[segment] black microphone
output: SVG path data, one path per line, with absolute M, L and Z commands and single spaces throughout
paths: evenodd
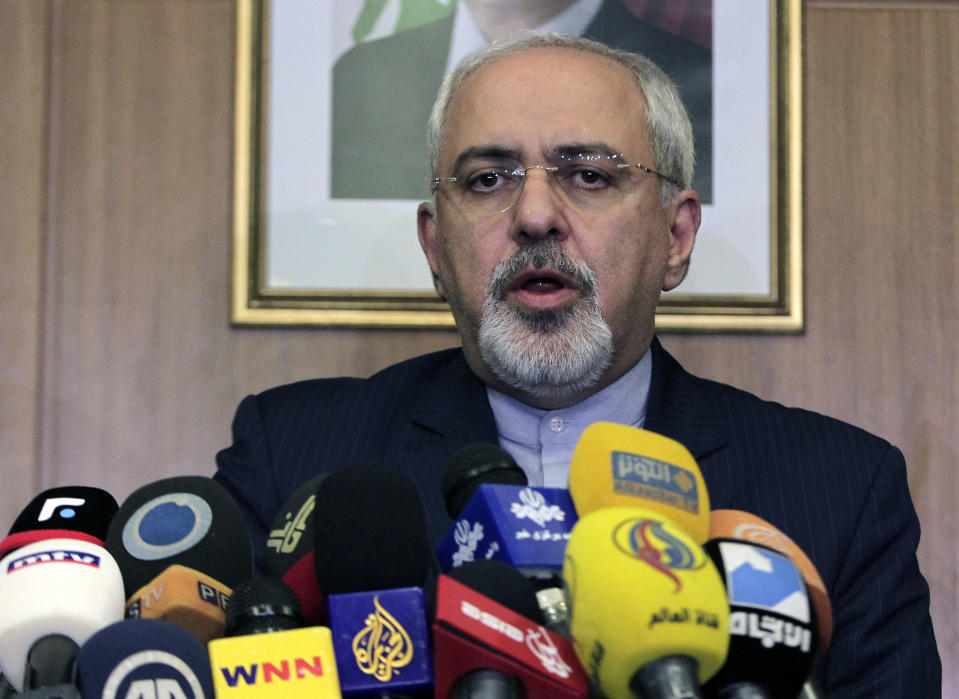
M 728 699 L 796 699 L 811 670 L 816 645 L 813 607 L 802 573 L 787 555 L 753 542 L 730 538 L 708 540 L 703 547 L 717 566 L 726 585 L 730 609 L 730 643 L 726 663 L 704 688 L 706 695 Z
M 508 452 L 496 445 L 484 443 L 478 443 L 466 447 L 452 456 L 441 476 L 441 486 L 448 514 L 452 519 L 456 520 L 479 486 L 483 484 L 518 485 L 523 487 L 529 483 L 526 475 Z
M 265 577 L 247 580 L 237 585 L 226 611 L 226 637 L 211 641 L 208 645 L 217 697 L 264 695 L 275 697 L 340 697 L 338 678 L 330 629 L 325 627 L 303 628 L 303 621 L 296 595 L 290 587 L 279 578 Z
M 292 589 L 278 577 L 261 577 L 245 581 L 236 587 L 226 610 L 225 634 L 229 637 L 284 631 L 303 627 L 304 621 L 297 597 Z
M 61 538 L 77 539 L 103 546 L 109 524 L 118 509 L 118 504 L 111 494 L 102 489 L 88 486 L 63 486 L 46 490 L 33 498 L 17 517 L 10 529 L 8 535 L 0 544 L 0 558 L 16 548 L 44 539 Z
M 319 625 L 327 622 L 326 602 L 316 577 L 315 562 L 313 513 L 315 509 L 316 491 L 327 474 L 321 474 L 303 484 L 292 494 L 276 516 L 269 531 L 261 566 L 264 577 L 276 577 L 282 579 L 294 592 L 306 623 L 310 625 Z
M 535 583 L 538 603 L 546 616 L 548 629 L 569 637 L 569 613 L 560 575 L 566 542 L 577 516 L 569 492 L 563 489 L 528 487 L 525 474 L 506 451 L 496 445 L 476 444 L 456 453 L 441 476 L 448 511 L 455 522 L 437 547 L 437 556 L 442 569 L 447 572 L 467 561 L 491 558 L 504 561 L 522 570 Z
M 314 516 L 315 567 L 317 580 L 327 599 L 341 687 L 344 693 L 373 693 L 383 697 L 430 691 L 433 677 L 423 590 L 430 571 L 431 557 L 427 543 L 426 522 L 418 490 L 411 479 L 398 471 L 375 465 L 356 465 L 329 474 L 317 489 Z
M 241 512 L 229 493 L 212 479 L 200 476 L 178 476 L 151 483 L 133 492 L 123 504 L 109 526 L 106 545 L 117 561 L 123 574 L 128 618 L 154 618 L 170 621 L 193 633 L 202 641 L 222 636 L 225 610 L 233 586 L 253 575 L 252 544 Z

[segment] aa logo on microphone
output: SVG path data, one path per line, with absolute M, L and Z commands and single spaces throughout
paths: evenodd
M 115 667 L 108 677 L 102 692 L 102 697 L 121 699 L 136 697 L 148 697 L 158 699 L 205 699 L 206 695 L 199 679 L 189 665 L 180 658 L 168 652 L 160 650 L 145 650 L 130 655 Z
M 210 529 L 212 522 L 212 511 L 210 505 L 201 497 L 192 493 L 166 493 L 149 501 L 136 510 L 123 528 L 122 539 L 125 548 L 129 554 L 141 560 L 157 560 L 173 556 L 188 550 L 202 541 Z
M 696 571 L 706 566 L 706 556 L 679 527 L 660 520 L 638 517 L 633 517 L 620 522 L 613 531 L 613 541 L 617 548 L 624 553 L 641 561 L 674 582 L 674 592 L 679 592 L 682 588 L 682 581 L 675 571 Z

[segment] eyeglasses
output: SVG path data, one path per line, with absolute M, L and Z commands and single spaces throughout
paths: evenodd
M 553 164 L 525 166 L 507 159 L 497 158 L 472 158 L 461 164 L 454 176 L 433 178 L 433 191 L 441 189 L 447 193 L 453 204 L 467 216 L 474 217 L 490 216 L 507 211 L 517 203 L 531 170 L 541 170 L 546 174 L 547 180 L 566 203 L 585 211 L 600 210 L 617 202 L 633 189 L 637 180 L 631 174 L 636 170 L 662 178 L 679 187 L 684 188 L 677 180 L 654 170 L 641 163 L 621 163 L 623 156 L 592 153 L 578 153 L 560 157 Z

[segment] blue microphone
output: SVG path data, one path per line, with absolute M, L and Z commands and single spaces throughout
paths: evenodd
M 78 656 L 78 682 L 82 697 L 178 697 L 184 699 L 212 699 L 214 693 L 209 656 L 205 645 L 187 631 L 169 622 L 156 619 L 127 619 L 108 626 L 94 634 L 81 646 Z

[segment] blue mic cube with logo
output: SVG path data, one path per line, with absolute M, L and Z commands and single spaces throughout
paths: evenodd
M 566 546 L 577 517 L 570 494 L 567 489 L 485 484 L 478 488 L 437 548 L 437 556 L 443 570 L 448 571 L 470 561 L 488 559 L 501 560 L 530 574 L 551 574 L 562 568 Z
M 364 592 L 332 594 L 328 597 L 329 616 L 341 692 L 345 696 L 379 695 L 383 692 L 420 690 L 432 687 L 433 679 L 432 655 L 422 588 L 408 587 Z

